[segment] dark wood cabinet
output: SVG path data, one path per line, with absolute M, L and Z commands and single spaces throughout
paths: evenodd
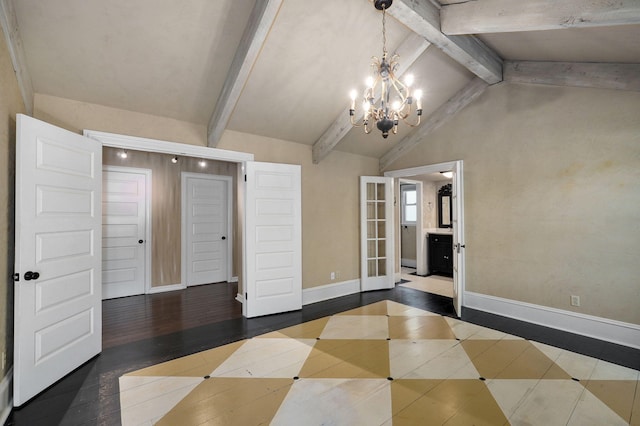
M 446 234 L 429 234 L 428 241 L 428 256 L 429 270 L 430 274 L 453 276 L 453 258 L 452 235 Z

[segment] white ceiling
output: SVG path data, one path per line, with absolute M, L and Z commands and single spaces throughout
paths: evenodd
M 34 92 L 167 117 L 207 125 L 219 101 L 225 81 L 233 80 L 232 63 L 255 4 L 255 0 L 46 0 L 2 0 L 13 2 L 19 34 L 23 43 L 25 65 L 30 73 Z M 279 9 L 245 81 L 237 101 L 231 101 L 231 114 L 225 128 L 313 145 L 341 114 L 347 114 L 349 89 L 361 88 L 365 77 L 370 71 L 370 57 L 381 55 L 381 15 L 368 0 L 280 0 Z M 640 63 L 640 21 L 637 13 L 622 25 L 527 31 L 486 33 L 476 36 L 504 60 Z M 469 69 L 449 57 L 434 43 L 409 67 L 425 94 L 424 113 L 425 119 L 476 77 Z M 412 131 L 404 125 L 399 133 L 384 140 L 377 131 L 365 136 L 361 129 L 350 130 L 334 149 L 380 158 Z M 397 4 L 440 5 L 434 0 L 396 0 L 387 17 L 387 47 L 392 53 L 413 31 L 392 17 Z M 476 0 L 488 4 L 506 0 Z M 572 3 L 590 3 L 586 0 L 566 0 Z M 443 0 L 442 4 L 447 5 L 459 1 Z M 552 4 L 554 0 L 535 0 Z M 621 0 L 628 5 L 634 1 Z

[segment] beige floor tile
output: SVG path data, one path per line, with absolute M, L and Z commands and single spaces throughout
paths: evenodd
M 636 389 L 638 385 L 638 381 L 613 380 L 590 380 L 583 383 L 587 390 L 611 409 L 627 422 L 630 422 L 633 408 Z
M 380 425 L 391 418 L 391 395 L 390 386 L 391 382 L 385 379 L 372 380 L 342 379 L 300 379 L 294 384 L 273 420 L 272 425 L 373 425 Z
M 575 407 L 567 424 L 573 426 L 593 425 L 622 426 L 628 425 L 628 420 L 624 419 L 607 405 L 587 390 L 581 396 Z
M 389 355 L 391 368 L 391 376 L 397 379 L 402 378 L 419 367 L 443 354 L 454 346 L 458 345 L 458 340 L 391 340 L 389 343 Z M 433 378 L 431 377 L 419 377 L 422 378 Z
M 203 377 L 209 374 L 228 358 L 233 353 L 244 344 L 244 340 L 216 348 L 155 365 L 147 368 L 128 373 L 128 375 L 157 376 L 182 376 Z
M 353 309 L 336 314 L 335 316 L 341 316 L 345 315 L 349 316 L 354 315 L 387 315 L 388 311 L 387 309 L 388 301 L 381 301 L 372 304 Z
M 537 379 L 541 378 L 550 379 L 563 379 L 567 380 L 572 378 L 566 372 L 559 367 L 550 359 L 534 346 L 528 342 L 527 348 L 510 363 L 495 377 L 498 379 Z
M 597 359 L 568 351 L 539 343 L 537 342 L 530 342 L 572 377 L 581 380 L 585 380 L 590 378 L 598 361 Z
M 219 377 L 267 377 L 292 378 L 297 375 L 317 340 L 313 339 L 295 339 L 285 338 L 281 339 L 273 338 L 254 338 L 247 341 L 214 370 L 208 373 L 212 376 Z
M 337 315 L 330 318 L 320 337 L 322 339 L 386 339 L 389 335 L 389 329 L 386 315 Z
M 631 416 L 630 425 L 635 426 L 640 426 L 640 381 L 636 384 L 635 396 Z
M 483 340 L 464 340 L 461 344 L 469 356 L 481 376 L 487 379 L 495 378 L 503 371 L 525 351 L 531 346 L 529 342 L 518 340 L 501 340 L 497 341 Z
M 286 337 L 304 339 L 314 339 L 320 336 L 330 317 L 325 317 L 317 320 L 307 322 L 270 333 L 259 336 L 256 338 L 281 338 Z
M 409 339 L 413 340 L 424 339 L 455 339 L 456 337 L 448 324 L 444 318 L 440 316 L 416 316 L 412 317 L 388 317 L 389 329 L 389 337 L 392 339 Z
M 506 333 L 469 323 L 453 318 L 445 317 L 445 319 L 450 326 L 456 337 L 462 340 L 472 339 L 477 340 L 499 340 L 508 338 L 521 339 L 514 336 L 510 336 Z
M 390 376 L 389 345 L 389 341 L 365 340 L 340 340 L 336 341 L 326 340 L 320 340 L 316 344 L 301 370 L 299 376 L 305 378 L 386 378 Z
M 570 380 L 541 380 L 536 385 L 531 392 L 527 394 L 522 402 L 515 411 L 509 418 L 510 422 L 515 425 L 564 425 L 568 422 L 579 399 L 584 392 L 584 388 L 580 383 Z
M 441 424 L 466 425 L 470 424 L 483 425 L 499 425 L 506 424 L 507 419 L 482 380 L 474 380 L 445 380 L 439 383 L 407 407 L 399 412 L 394 419 L 394 424 Z
M 249 379 L 227 378 L 211 378 L 203 382 L 162 418 L 157 425 L 183 425 L 222 424 L 227 425 L 268 424 L 274 416 L 293 383 L 293 379 L 275 379 L 255 378 Z
M 172 377 L 124 376 L 119 379 L 122 388 L 128 389 L 120 392 L 121 419 L 123 426 L 136 425 L 152 422 L 161 417 L 193 391 L 205 379 L 190 377 Z M 135 388 L 125 383 L 132 380 L 136 382 Z
M 599 359 L 589 380 L 631 380 L 636 381 L 640 379 L 640 371 L 631 369 L 626 367 L 607 362 Z
M 532 392 L 539 382 L 539 379 L 517 380 L 502 380 L 492 379 L 486 381 L 487 386 L 497 403 L 509 419 L 524 402 L 526 398 Z

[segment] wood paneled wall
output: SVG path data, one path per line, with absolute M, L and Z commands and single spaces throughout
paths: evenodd
M 103 147 L 103 164 L 116 166 L 127 167 L 143 168 L 152 170 L 152 275 L 152 287 L 181 283 L 181 172 L 203 173 L 214 175 L 229 176 L 233 178 L 232 187 L 233 197 L 232 214 L 234 234 L 233 239 L 234 244 L 233 263 L 233 275 L 237 275 L 238 265 L 239 242 L 237 236 L 237 169 L 236 163 L 207 160 L 205 168 L 199 165 L 200 158 L 180 156 L 177 164 L 171 163 L 172 155 L 139 151 L 127 150 L 128 155 L 125 160 L 119 156 L 121 149 Z

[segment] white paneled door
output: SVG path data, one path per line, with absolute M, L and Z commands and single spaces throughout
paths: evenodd
M 366 291 L 393 288 L 395 284 L 394 261 L 394 230 L 393 207 L 393 178 L 361 176 L 360 181 L 360 212 L 361 266 L 361 291 Z
M 16 240 L 14 302 L 14 405 L 19 406 L 97 354 L 101 351 L 101 198 L 102 148 L 100 143 L 24 115 L 17 115 L 15 224 Z
M 228 197 L 231 178 L 227 177 L 193 173 L 182 173 L 183 232 L 184 238 L 183 260 L 185 267 L 185 275 L 183 279 L 187 286 L 226 281 L 228 277 L 228 249 L 230 241 L 230 236 L 228 223 L 229 209 Z
M 147 248 L 150 248 L 147 229 L 148 225 L 148 210 L 149 202 L 147 198 L 150 194 L 146 183 L 151 181 L 151 170 L 106 166 L 103 171 L 102 204 L 103 208 L 102 231 L 102 277 L 103 299 L 107 299 L 142 294 L 146 293 L 146 270 Z
M 246 219 L 244 267 L 245 265 L 245 302 L 243 306 L 243 312 L 246 317 L 252 317 L 302 309 L 301 227 L 301 167 L 297 165 L 251 162 L 246 162 L 245 167 L 246 178 L 245 197 Z

